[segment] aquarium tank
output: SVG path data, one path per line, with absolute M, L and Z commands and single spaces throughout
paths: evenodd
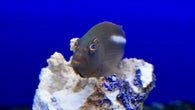
M 70 49 L 70 40 L 73 38 L 82 38 L 87 33 L 90 28 L 99 23 L 106 21 L 114 23 L 121 26 L 125 33 L 126 42 L 123 59 L 128 58 L 135 58 L 152 64 L 154 68 L 155 80 L 155 87 L 152 89 L 144 103 L 143 109 L 148 110 L 178 110 L 195 109 L 195 98 L 194 94 L 195 90 L 194 83 L 195 71 L 194 73 L 195 63 L 195 2 L 191 0 L 186 1 L 182 0 L 147 1 L 111 0 L 106 1 L 100 0 L 96 1 L 84 0 L 69 1 L 61 0 L 57 1 L 47 0 L 32 0 L 28 1 L 20 0 L 13 0 L 9 1 L 1 1 L 0 4 L 0 34 L 1 38 L 0 43 L 1 57 L 0 70 L 1 95 L 0 106 L 0 110 L 10 110 L 17 109 L 21 110 L 32 109 L 35 94 L 40 82 L 39 75 L 42 69 L 40 69 L 48 66 L 47 60 L 56 52 L 61 53 L 66 60 L 69 61 L 74 53 Z

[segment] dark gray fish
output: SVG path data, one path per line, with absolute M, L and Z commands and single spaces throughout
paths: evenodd
M 110 75 L 117 70 L 122 57 L 123 57 L 125 48 L 126 40 L 124 32 L 122 29 L 122 27 L 117 25 L 110 22 L 103 22 L 98 24 L 93 27 L 80 39 L 75 43 L 75 49 L 71 64 L 73 68 L 76 73 L 80 74 L 81 77 L 97 77 Z

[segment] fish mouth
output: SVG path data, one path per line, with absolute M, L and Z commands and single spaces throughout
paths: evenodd
M 76 66 L 81 65 L 81 61 L 83 65 L 89 65 L 89 62 L 87 58 L 82 58 L 82 62 L 81 59 L 74 59 L 72 60 L 72 64 Z
M 81 57 L 82 56 L 78 56 L 81 54 L 75 53 L 73 56 L 72 61 L 72 65 L 75 66 L 79 65 L 81 63 L 81 59 L 80 61 Z
M 86 57 L 82 56 L 80 55 L 82 54 L 75 54 L 72 59 L 72 64 L 76 66 L 77 65 L 78 66 L 79 65 L 83 67 L 85 65 L 89 65 L 89 61 Z
M 73 58 L 72 63 L 75 65 L 79 65 L 80 64 L 80 60 L 74 59 Z

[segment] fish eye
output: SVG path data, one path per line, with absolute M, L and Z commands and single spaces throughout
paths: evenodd
M 94 43 L 90 45 L 90 49 L 93 50 L 95 49 L 96 45 Z
M 96 38 L 94 38 L 94 39 L 90 45 L 89 46 L 89 51 L 91 54 L 95 53 L 96 49 L 97 50 L 99 46 L 99 40 Z

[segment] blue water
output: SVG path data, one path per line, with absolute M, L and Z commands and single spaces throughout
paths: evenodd
M 68 1 L 62 0 L 58 1 L 46 0 L 32 0 L 28 1 L 8 1 L 0 4 L 0 59 L 0 83 L 1 87 L 0 92 L 1 94 L 0 107 L 5 106 L 10 106 L 31 105 L 33 101 L 33 97 L 39 81 L 38 76 L 41 68 L 47 66 L 46 59 L 56 51 L 61 52 L 68 61 L 72 54 L 69 50 L 69 40 L 74 37 L 82 37 L 91 27 L 100 22 L 105 21 L 110 21 L 114 23 L 122 25 L 126 33 L 127 42 L 126 51 L 124 57 L 144 59 L 146 61 L 154 65 L 154 72 L 157 77 L 156 88 L 152 90 L 146 102 L 149 104 L 152 102 L 160 102 L 165 103 L 174 100 L 181 100 L 195 103 L 195 85 L 194 87 L 195 74 L 195 2 L 188 0 L 168 1 L 143 1 L 98 1 Z

